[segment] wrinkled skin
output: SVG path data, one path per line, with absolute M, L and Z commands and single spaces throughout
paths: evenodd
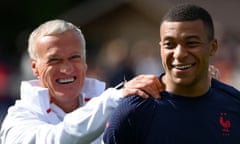
M 72 31 L 68 31 L 61 34 L 58 34 L 41 37 L 37 39 L 36 46 L 36 51 L 38 58 L 35 60 L 31 59 L 31 63 L 34 74 L 38 77 L 42 86 L 48 88 L 50 93 L 51 101 L 61 107 L 66 112 L 71 112 L 79 106 L 79 95 L 84 83 L 85 78 L 87 69 L 87 65 L 83 57 L 82 50 L 83 45 L 82 45 L 81 41 L 77 35 Z

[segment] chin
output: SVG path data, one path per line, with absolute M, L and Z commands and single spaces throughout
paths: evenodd
M 78 97 L 79 95 L 79 93 L 75 93 L 67 91 L 68 92 L 58 92 L 54 94 L 58 97 L 68 97 L 69 98 L 74 97 Z
M 194 83 L 194 79 L 188 78 L 176 78 L 175 81 L 176 84 L 186 86 L 192 86 Z

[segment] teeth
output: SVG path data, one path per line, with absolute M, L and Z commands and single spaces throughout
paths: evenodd
M 75 79 L 73 78 L 69 78 L 71 79 L 60 79 L 56 81 L 59 83 L 64 84 L 73 82 Z
M 175 68 L 180 69 L 186 69 L 191 67 L 193 65 L 183 65 L 181 66 L 175 66 Z

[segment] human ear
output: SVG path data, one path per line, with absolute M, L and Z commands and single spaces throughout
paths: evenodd
M 39 77 L 39 74 L 37 65 L 37 61 L 33 59 L 30 59 L 31 67 L 33 72 L 33 76 L 34 75 L 37 77 Z
M 216 39 L 215 39 L 211 42 L 210 55 L 211 56 L 215 55 L 216 52 L 218 48 L 218 43 Z

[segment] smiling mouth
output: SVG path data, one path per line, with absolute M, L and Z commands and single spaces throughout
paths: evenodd
M 172 65 L 173 68 L 180 70 L 185 70 L 190 68 L 195 64 L 189 64 L 187 65 Z
M 76 79 L 76 77 L 71 77 L 73 78 L 63 79 L 57 79 L 56 82 L 60 84 L 66 84 L 73 83 Z

